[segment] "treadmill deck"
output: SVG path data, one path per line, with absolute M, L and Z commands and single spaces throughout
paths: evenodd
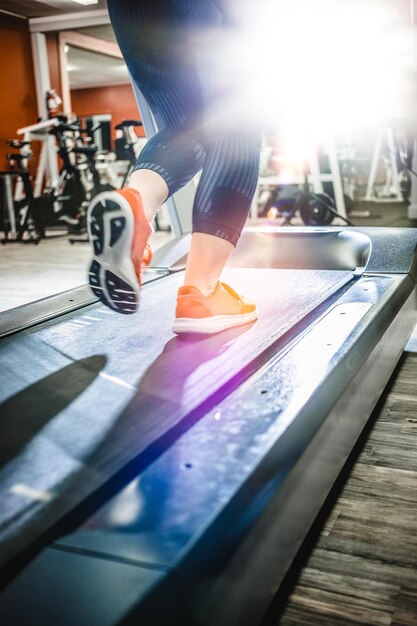
M 224 275 L 234 288 L 257 301 L 261 316 L 256 323 L 213 336 L 196 339 L 175 337 L 171 331 L 177 289 L 182 279 L 181 275 L 173 275 L 144 286 L 140 312 L 132 316 L 120 316 L 97 304 L 89 306 L 2 341 L 0 348 L 0 365 L 3 377 L 0 431 L 0 487 L 3 505 L 0 514 L 0 564 L 4 564 L 38 535 L 104 483 L 115 473 L 187 418 L 183 428 L 187 428 L 249 376 L 270 354 L 271 347 L 282 346 L 283 335 L 353 279 L 349 271 L 250 269 L 230 269 Z
M 4 378 L 0 446 L 0 487 L 5 505 L 0 514 L 0 557 L 13 566 L 1 568 L 0 622 L 22 625 L 79 626 L 129 624 L 215 624 L 219 626 L 252 626 L 261 620 L 386 385 L 416 321 L 417 229 L 254 229 L 244 232 L 233 263 L 224 280 L 258 303 L 261 316 L 255 324 L 201 339 L 173 337 L 171 326 L 180 275 L 172 275 L 144 285 L 141 311 L 134 317 L 119 317 L 89 300 L 86 287 L 9 314 L 3 320 L 0 366 Z M 149 276 L 181 269 L 189 243 L 186 236 L 154 257 L 155 266 Z

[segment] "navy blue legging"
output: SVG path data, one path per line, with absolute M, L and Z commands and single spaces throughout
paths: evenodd
M 109 15 L 119 45 L 132 78 L 147 102 L 156 120 L 159 132 L 150 139 L 139 156 L 134 169 L 149 169 L 161 175 L 167 183 L 170 196 L 188 183 L 202 169 L 193 207 L 193 232 L 206 233 L 220 237 L 236 245 L 248 214 L 257 182 L 263 121 L 251 109 L 250 85 L 242 86 L 239 63 L 239 25 L 220 2 L 212 0 L 108 0 Z

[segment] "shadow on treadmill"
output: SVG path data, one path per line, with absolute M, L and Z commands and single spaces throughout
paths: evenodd
M 0 422 L 0 469 L 8 464 L 43 428 L 50 421 L 63 410 L 89 387 L 108 361 L 104 355 L 96 355 L 72 363 L 47 377 L 40 380 L 11 397 L 0 405 L 0 411 L 2 418 Z

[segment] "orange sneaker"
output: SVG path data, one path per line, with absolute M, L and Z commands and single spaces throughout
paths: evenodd
M 141 278 L 141 266 L 149 263 L 152 257 L 152 252 L 147 241 L 152 231 L 143 209 L 140 193 L 133 188 L 124 189 L 101 193 L 94 198 L 88 210 L 87 223 L 89 237 L 93 247 L 93 257 L 89 271 L 89 283 L 93 292 L 106 306 L 120 313 L 127 314 L 133 313 L 138 309 Z
M 204 296 L 195 286 L 184 286 L 179 289 L 177 300 L 176 317 L 173 328 L 174 333 L 203 333 L 208 334 L 217 333 L 230 328 L 250 323 L 257 319 L 258 315 L 257 307 L 254 303 L 238 294 L 229 286 L 224 283 L 219 282 L 214 291 L 208 296 Z

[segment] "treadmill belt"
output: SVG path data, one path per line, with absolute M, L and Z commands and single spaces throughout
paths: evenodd
M 300 320 L 352 279 L 352 273 L 339 271 L 254 269 L 229 269 L 224 280 L 259 304 L 260 317 L 257 322 L 213 336 L 180 338 L 172 334 L 176 292 L 182 281 L 182 275 L 173 275 L 143 286 L 141 309 L 134 315 L 121 317 L 97 303 L 3 340 L 0 345 L 1 396 L 0 423 L 0 565 L 5 563 L 122 468 L 186 418 L 191 422 L 213 407 L 219 388 L 224 395 L 250 374 L 250 364 Z

